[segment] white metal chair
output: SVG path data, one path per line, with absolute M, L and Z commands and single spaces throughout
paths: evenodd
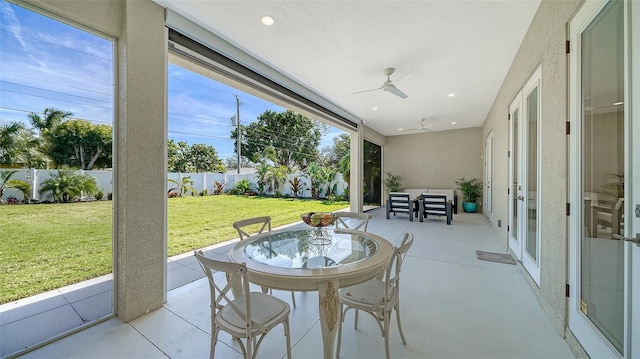
M 230 334 L 239 345 L 246 359 L 254 359 L 258 349 L 267 333 L 277 325 L 283 324 L 287 350 L 287 358 L 291 359 L 290 330 L 289 321 L 290 307 L 288 303 L 268 294 L 257 292 L 250 292 L 246 264 L 242 264 L 219 261 L 205 257 L 202 251 L 198 249 L 194 254 L 207 277 L 210 285 L 211 307 L 211 337 L 210 358 L 214 358 L 215 351 L 218 335 L 221 330 Z M 216 283 L 213 276 L 214 271 L 226 272 L 227 281 L 220 279 L 220 284 Z M 234 286 L 242 288 L 241 295 L 235 299 L 231 294 L 231 290 Z M 245 343 L 241 340 L 245 338 Z
M 340 310 L 342 311 L 342 322 L 338 329 L 338 336 L 336 358 L 340 355 L 342 329 L 342 323 L 344 323 L 344 317 L 349 309 L 355 309 L 355 323 L 354 328 L 357 329 L 358 319 L 358 311 L 361 310 L 369 314 L 376 319 L 385 341 L 385 345 L 386 359 L 390 358 L 389 344 L 391 312 L 395 309 L 397 324 L 402 341 L 406 346 L 406 341 L 401 326 L 399 300 L 400 293 L 399 278 L 402 264 L 405 256 L 408 250 L 412 245 L 414 237 L 412 233 L 406 232 L 399 247 L 394 248 L 394 251 L 389 260 L 387 269 L 384 275 L 384 279 L 372 279 L 363 283 L 353 286 L 344 288 L 339 291 Z
M 343 228 L 347 229 L 360 230 L 365 232 L 367 231 L 368 223 L 372 216 L 370 214 L 354 212 L 335 212 L 337 219 L 335 223 L 335 229 Z M 350 223 L 351 227 L 347 224 Z
M 271 216 L 261 216 L 237 221 L 232 224 L 235 229 L 237 230 L 240 241 L 251 236 L 251 235 L 264 233 L 265 229 L 269 233 L 271 230 Z M 248 228 L 253 227 L 257 228 L 260 226 L 256 233 L 252 234 L 248 233 Z M 292 303 L 295 309 L 296 305 L 295 296 L 294 292 L 291 292 Z M 271 288 L 270 290 L 271 294 L 272 292 Z

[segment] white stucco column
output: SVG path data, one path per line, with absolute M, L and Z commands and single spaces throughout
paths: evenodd
M 351 154 L 350 159 L 350 186 L 349 190 L 350 200 L 350 211 L 357 212 L 362 212 L 363 206 L 363 157 L 363 143 L 364 139 L 363 132 L 363 125 L 359 125 L 357 132 L 352 132 L 350 135 L 350 150 Z
M 115 212 L 114 217 L 114 233 L 116 240 L 115 270 L 116 278 L 116 315 L 126 322 L 161 307 L 166 299 L 167 222 L 166 218 L 167 128 L 166 108 L 167 76 L 167 31 L 164 25 L 164 10 L 152 1 L 125 1 L 123 5 L 122 31 L 117 48 L 117 112 L 115 138 L 114 163 L 117 179 L 114 183 Z

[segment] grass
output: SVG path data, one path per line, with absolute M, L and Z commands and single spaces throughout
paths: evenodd
M 29 205 L 4 205 L 0 207 L 0 303 L 6 303 L 112 272 L 112 201 L 98 201 L 82 203 Z M 306 212 L 335 211 L 349 206 L 348 202 L 328 202 L 303 199 L 285 199 L 232 196 L 187 197 L 168 199 L 168 255 L 172 256 L 235 238 L 237 233 L 231 224 L 240 219 L 266 215 L 271 215 L 273 227 L 300 221 L 300 214 Z

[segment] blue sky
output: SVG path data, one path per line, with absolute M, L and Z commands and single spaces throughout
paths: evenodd
M 113 42 L 0 0 L 0 123 L 20 121 L 28 124 L 27 115 L 32 112 L 42 113 L 45 108 L 52 107 L 74 113 L 73 117 L 88 120 L 95 123 L 111 124 L 113 120 Z M 190 144 L 203 143 L 215 147 L 220 158 L 225 159 L 234 156 L 234 143 L 229 138 L 232 128 L 229 119 L 236 114 L 236 95 L 241 99 L 240 115 L 241 122 L 245 125 L 256 120 L 257 116 L 266 110 L 281 112 L 285 109 L 169 63 L 168 123 L 168 138 Z M 323 139 L 320 148 L 334 144 L 332 138 L 343 132 L 332 127 Z

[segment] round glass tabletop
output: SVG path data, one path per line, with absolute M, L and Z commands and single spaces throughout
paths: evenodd
M 258 236 L 244 247 L 244 254 L 249 258 L 257 262 L 280 268 L 314 269 L 340 266 L 358 262 L 374 255 L 379 249 L 378 243 L 372 238 L 361 232 L 337 232 L 332 229 L 325 229 L 325 236 L 329 239 L 326 244 L 316 244 L 314 229 L 305 229 L 276 232 Z

